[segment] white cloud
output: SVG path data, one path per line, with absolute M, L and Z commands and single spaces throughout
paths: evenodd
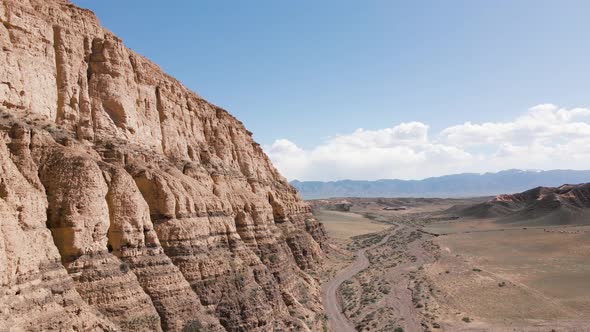
M 397 178 L 402 179 L 416 179 L 453 173 L 495 171 L 511 168 L 536 169 L 568 168 L 575 169 L 590 169 L 590 109 L 580 108 L 564 109 L 551 104 L 543 104 L 532 107 L 526 113 L 510 122 L 466 123 L 445 128 L 433 138 L 429 137 L 429 126 L 420 122 L 402 123 L 393 127 L 375 130 L 358 129 L 347 135 L 340 135 L 329 139 L 309 150 L 302 149 L 289 140 L 279 139 L 265 149 L 275 165 L 288 179 L 317 180 Z
M 269 148 L 265 147 L 266 152 L 271 158 L 275 166 L 281 171 L 283 175 L 290 179 L 293 176 L 297 176 L 299 172 L 308 168 L 310 161 L 308 157 L 308 153 L 298 147 L 290 141 L 285 139 L 278 139 Z
M 530 108 L 526 114 L 517 118 L 513 122 L 472 124 L 471 122 L 446 128 L 441 133 L 441 138 L 445 143 L 463 147 L 507 143 L 522 145 L 544 142 L 551 144 L 557 140 L 561 141 L 583 137 L 590 137 L 590 123 L 580 121 L 585 119 L 590 121 L 590 110 L 581 108 L 569 110 L 565 109 L 560 109 L 556 106 L 551 104 L 543 104 Z

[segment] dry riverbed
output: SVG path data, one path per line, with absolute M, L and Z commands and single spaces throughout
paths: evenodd
M 368 331 L 417 331 L 434 322 L 423 314 L 413 289 L 421 266 L 433 260 L 428 251 L 425 242 L 433 236 L 418 231 L 414 226 L 393 223 L 379 223 L 381 231 L 375 233 L 359 232 L 348 238 L 338 237 L 333 245 L 327 266 L 327 272 L 324 276 L 323 298 L 328 318 L 328 327 L 333 331 L 353 331 L 357 330 Z M 333 238 L 343 233 L 339 228 L 334 226 L 338 221 L 331 220 L 331 227 L 327 227 L 328 235 Z M 350 229 L 361 230 L 363 225 L 367 225 L 367 219 L 358 219 L 358 223 Z M 340 212 L 336 214 L 328 212 L 329 216 L 349 215 L 349 213 Z M 344 225 L 351 226 L 351 218 L 347 218 Z M 319 215 L 326 215 L 325 211 Z
M 373 232 L 363 231 L 365 226 L 374 224 L 357 212 L 358 217 L 352 217 L 349 212 L 327 213 L 333 218 L 327 230 L 332 241 L 324 275 L 324 305 L 328 308 L 326 328 L 332 331 L 507 331 L 590 331 L 590 227 L 500 228 L 487 222 L 446 220 L 420 212 L 411 217 L 411 212 L 404 212 L 403 216 L 380 216 L 380 229 Z M 339 228 L 337 219 L 340 215 L 348 217 Z M 349 237 L 343 236 L 350 231 Z

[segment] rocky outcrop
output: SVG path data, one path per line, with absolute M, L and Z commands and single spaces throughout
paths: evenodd
M 120 39 L 101 27 L 94 15 L 63 0 L 3 0 L 0 4 L 0 230 L 0 330 L 161 330 L 168 331 L 197 330 L 259 331 L 278 330 L 320 330 L 322 313 L 317 280 L 311 276 L 322 258 L 323 230 L 294 190 L 277 171 L 243 125 L 225 111 L 199 97 L 144 58 L 124 47 Z
M 496 218 L 499 222 L 510 223 L 521 223 L 525 225 L 548 225 L 585 224 L 590 223 L 590 183 L 572 185 L 564 185 L 557 187 L 538 187 L 519 193 L 498 195 L 486 202 L 465 207 L 455 207 L 452 212 L 465 217 L 488 218 Z

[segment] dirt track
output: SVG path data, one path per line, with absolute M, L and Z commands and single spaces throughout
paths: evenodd
M 356 331 L 353 325 L 343 313 L 341 304 L 338 298 L 338 289 L 342 283 L 349 279 L 369 266 L 369 261 L 365 252 L 382 245 L 387 242 L 392 235 L 402 227 L 398 226 L 395 230 L 387 235 L 379 242 L 369 247 L 358 250 L 355 254 L 355 260 L 347 267 L 339 272 L 336 276 L 323 286 L 322 293 L 323 301 L 331 330 L 341 332 Z
M 339 272 L 335 277 L 325 284 L 322 290 L 323 300 L 331 331 L 356 331 L 355 326 L 344 314 L 338 293 L 339 288 L 342 284 L 370 266 L 367 252 L 383 249 L 383 245 L 395 246 L 400 245 L 400 250 L 413 259 L 402 262 L 394 269 L 389 269 L 387 273 L 392 285 L 391 292 L 379 305 L 388 307 L 395 317 L 403 317 L 403 321 L 398 323 L 407 330 L 412 331 L 422 330 L 422 320 L 414 304 L 408 273 L 416 270 L 424 264 L 433 260 L 422 248 L 423 241 L 433 236 L 426 234 L 413 238 L 409 235 L 418 233 L 418 229 L 412 226 L 394 223 L 395 227 L 379 242 L 369 247 L 357 251 L 355 260 L 347 267 Z M 379 324 L 386 324 L 385 321 Z
M 357 330 L 390 331 L 401 329 L 408 331 L 540 331 L 589 331 L 585 291 L 588 279 L 576 278 L 587 271 L 588 242 L 584 230 L 565 230 L 563 226 L 526 227 L 497 225 L 493 220 L 444 220 L 431 217 L 427 214 L 418 214 L 405 217 L 381 216 L 382 211 L 375 208 L 362 206 L 353 213 L 373 213 L 374 218 L 398 226 L 383 232 L 368 234 L 349 245 L 347 253 L 330 256 L 330 267 L 324 276 L 334 276 L 322 287 L 322 296 L 328 319 L 329 331 L 353 331 Z M 554 283 L 554 274 L 566 278 L 562 283 Z M 506 253 L 516 251 L 527 255 L 512 257 Z M 370 244 L 367 248 L 350 252 L 363 243 Z M 571 291 L 581 285 L 580 291 Z

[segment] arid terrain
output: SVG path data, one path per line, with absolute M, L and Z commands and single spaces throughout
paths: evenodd
M 143 56 L 125 46 L 122 39 L 102 26 L 95 14 L 66 0 L 0 0 L 0 291 L 0 331 L 173 331 L 178 332 L 357 331 L 590 331 L 590 184 L 564 185 L 554 188 L 539 187 L 518 194 L 476 198 L 341 198 L 306 202 L 271 160 L 272 154 L 233 114 L 208 101 Z M 198 13 L 221 19 L 208 24 L 192 16 L 180 25 L 225 33 L 212 38 L 219 46 L 205 47 L 197 33 L 191 41 L 175 33 L 143 36 L 159 49 L 168 49 L 161 39 L 198 47 L 198 54 L 179 50 L 173 52 L 192 61 L 201 56 L 215 61 L 222 53 L 240 60 L 257 57 L 245 51 L 248 47 L 262 52 L 261 63 L 271 63 L 274 57 L 288 61 L 274 67 L 272 74 L 307 85 L 313 78 L 307 61 L 324 53 L 317 46 L 302 54 L 306 67 L 301 80 L 282 73 L 291 61 L 272 51 L 281 49 L 290 54 L 296 43 L 287 36 L 324 35 L 332 41 L 341 27 L 358 27 L 345 16 L 346 23 L 332 26 L 325 18 L 334 17 L 333 6 L 318 20 L 330 27 L 327 34 L 310 26 L 304 32 L 298 12 L 307 15 L 319 7 L 314 3 L 310 10 L 281 10 L 275 25 L 247 13 L 266 12 L 246 3 L 234 17 L 224 7 L 216 17 L 210 7 L 199 4 Z M 411 122 L 377 132 L 357 130 L 354 135 L 368 138 L 369 145 L 353 143 L 357 150 L 405 158 L 411 146 L 417 162 L 432 154 L 435 160 L 472 154 L 429 141 L 427 124 Z M 223 88 L 237 77 L 244 77 L 253 90 L 241 89 L 251 99 L 267 99 L 274 115 L 288 102 L 270 94 L 251 74 L 265 71 L 238 61 L 240 72 L 194 61 L 195 68 L 210 67 L 213 73 L 227 75 L 217 84 Z M 349 165 L 350 170 L 369 160 L 344 148 L 314 149 L 311 154 L 284 138 L 271 145 L 288 157 L 282 166 L 318 154 L 323 168 L 332 174 L 332 161 L 343 164 L 327 150 L 337 150 L 360 161 Z M 262 126 L 287 137 L 286 127 L 308 135 L 310 118 L 298 115 L 301 125 L 285 121 L 273 123 L 264 115 Z M 314 105 L 314 111 L 323 109 L 297 88 L 262 79 Z M 268 37 L 229 32 L 227 20 L 234 21 L 242 31 L 258 25 Z M 547 104 L 543 108 L 564 118 L 590 114 L 590 110 L 562 110 Z M 460 193 L 443 178 L 433 193 Z M 355 49 L 370 49 L 347 32 L 342 38 Z M 163 14 L 145 18 L 158 29 L 168 26 Z M 253 45 L 256 40 L 286 40 L 284 47 Z M 295 33 L 282 33 L 280 26 L 294 16 Z M 113 9 L 119 17 L 143 17 L 133 5 L 130 14 Z M 362 139 L 328 139 L 342 147 Z M 337 100 L 352 105 L 345 90 L 338 90 Z M 325 65 L 342 74 L 353 66 L 332 67 L 333 57 Z M 244 46 L 239 52 L 221 47 L 234 43 Z M 568 134 L 585 127 L 572 122 Z M 139 34 L 144 29 L 125 21 Z M 398 149 L 384 153 L 394 141 Z M 325 89 L 309 85 L 323 96 Z M 353 82 L 343 75 L 338 81 Z
M 204 100 L 144 57 L 125 47 L 121 39 L 102 27 L 94 14 L 65 0 L 1 0 L 0 5 L 0 261 L 0 331 L 225 331 L 320 330 L 324 319 L 319 283 L 312 277 L 321 265 L 325 235 L 310 209 L 275 168 L 245 126 L 225 110 Z
M 505 222 L 507 213 L 490 218 L 475 218 L 464 211 L 502 199 L 506 201 L 506 196 L 496 198 L 450 199 L 383 199 L 353 198 L 310 201 L 319 220 L 327 215 L 336 216 L 333 210 L 356 214 L 390 227 L 374 233 L 361 232 L 364 219 L 359 218 L 348 239 L 342 239 L 343 227 L 350 226 L 351 216 L 339 227 L 337 220 L 331 219 L 326 228 L 332 250 L 328 251 L 329 263 L 324 274 L 323 300 L 327 311 L 327 327 L 333 330 L 390 331 L 590 331 L 590 226 L 579 225 L 574 218 L 566 225 L 551 225 L 545 222 L 538 226 L 517 221 L 513 224 Z M 364 266 L 359 255 L 365 256 L 368 263 Z M 334 312 L 335 308 L 342 310 L 341 316 Z M 546 210 L 547 215 L 554 215 L 554 210 Z
M 321 220 L 323 225 L 334 241 L 344 241 L 348 240 L 352 237 L 367 234 L 379 232 L 390 227 L 389 225 L 371 220 L 359 214 L 347 212 L 321 209 L 314 215 Z

